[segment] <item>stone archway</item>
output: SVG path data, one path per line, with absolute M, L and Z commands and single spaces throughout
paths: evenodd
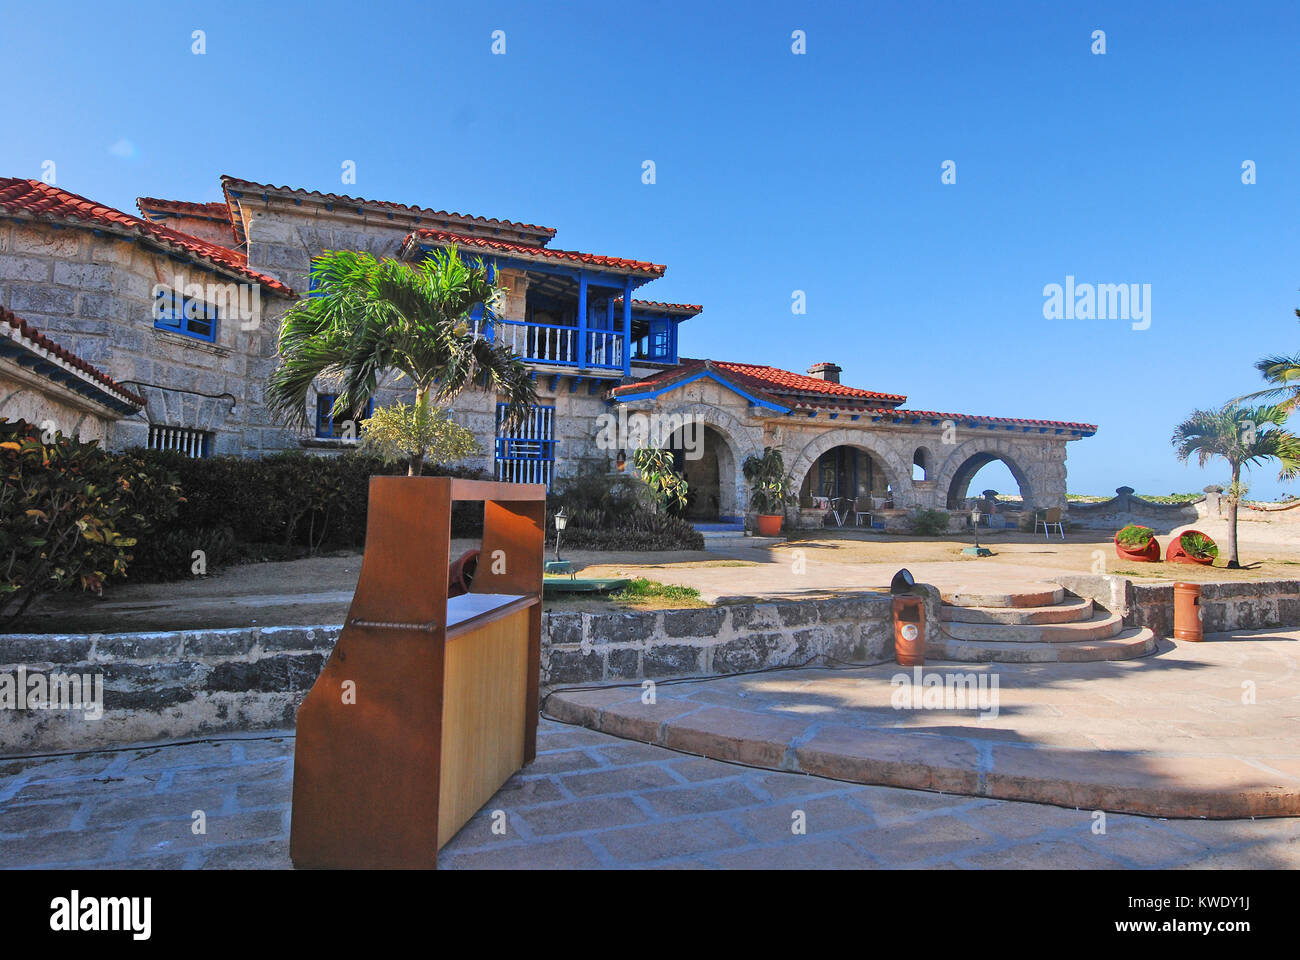
M 748 456 L 762 453 L 762 426 L 748 426 L 724 410 L 702 403 L 687 403 L 671 406 L 629 409 L 629 416 L 634 412 L 661 418 L 660 422 L 701 423 L 707 469 L 712 473 L 715 463 L 717 483 L 716 500 L 718 518 L 723 519 L 742 519 L 748 509 L 748 489 L 743 477 L 742 465 Z M 683 431 L 677 427 L 664 440 L 672 440 Z M 715 496 L 710 489 L 708 496 Z
M 873 442 L 874 438 L 867 432 L 848 429 L 838 429 L 822 433 L 805 445 L 790 462 L 789 472 L 794 479 L 797 488 L 801 487 L 812 468 L 825 453 L 841 446 L 855 448 L 868 454 L 874 463 L 880 466 L 885 479 L 893 493 L 895 508 L 911 506 L 913 498 L 910 467 L 904 469 L 896 454 L 883 444 Z
M 935 479 L 939 499 L 948 510 L 960 509 L 964 500 L 968 497 L 971 482 L 982 467 L 999 460 L 1009 469 L 1018 486 L 1024 507 L 1032 507 L 1038 504 L 1037 492 L 1029 471 L 1012 451 L 1004 448 L 996 442 L 971 441 L 957 447 L 947 458 Z

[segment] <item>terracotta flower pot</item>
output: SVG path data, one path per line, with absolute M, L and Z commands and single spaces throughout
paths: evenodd
M 1169 545 L 1166 554 L 1166 560 L 1172 562 L 1196 564 L 1209 566 L 1213 564 L 1214 557 L 1197 557 L 1188 553 L 1182 545 L 1182 537 L 1191 534 L 1205 535 L 1199 531 L 1193 530 L 1188 530 L 1172 540 Z
M 1115 548 L 1120 559 L 1136 562 L 1160 562 L 1160 546 L 1157 539 L 1153 536 L 1144 547 L 1130 547 L 1118 542 L 1118 531 L 1114 538 Z
M 779 535 L 782 527 L 783 519 L 783 515 L 770 515 L 758 514 L 756 523 L 758 535 L 766 537 L 774 537 Z

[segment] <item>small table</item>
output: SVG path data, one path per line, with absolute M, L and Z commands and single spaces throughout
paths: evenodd
M 572 562 L 563 560 L 544 561 L 544 574 L 551 575 L 567 575 L 573 578 L 576 576 L 575 570 Z

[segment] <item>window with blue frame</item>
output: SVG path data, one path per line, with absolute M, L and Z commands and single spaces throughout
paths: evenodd
M 504 425 L 508 404 L 498 403 L 496 417 L 495 464 L 496 480 L 517 483 L 541 483 L 549 486 L 553 478 L 555 456 L 554 423 L 555 408 L 551 406 L 533 406 L 524 424 L 509 430 Z
M 153 310 L 156 328 L 211 342 L 215 342 L 219 318 L 217 308 L 201 299 L 186 296 L 181 292 L 171 288 L 161 286 L 156 288 Z
M 672 321 L 665 319 L 653 319 L 650 323 L 647 341 L 647 359 L 666 362 L 672 361 Z
M 345 417 L 335 420 L 332 411 L 337 398 L 337 394 L 317 394 L 316 407 L 316 420 L 315 437 L 324 439 L 337 438 L 356 438 L 359 433 L 358 425 L 354 423 L 350 432 L 346 428 L 349 418 Z M 373 413 L 375 401 L 371 397 L 367 402 L 365 414 L 359 419 L 368 419 Z

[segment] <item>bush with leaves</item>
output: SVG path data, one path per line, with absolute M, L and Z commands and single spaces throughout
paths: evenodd
M 598 471 L 588 471 L 559 483 L 547 502 L 548 519 L 546 533 L 549 543 L 554 544 L 554 513 L 564 508 L 569 521 L 563 537 L 563 544 L 574 549 L 609 550 L 703 550 L 703 537 L 689 521 L 660 511 L 657 500 L 644 483 L 628 475 L 611 476 Z
M 1145 548 L 1155 534 L 1152 528 L 1142 525 L 1129 523 L 1116 533 L 1116 541 L 1125 548 L 1138 549 Z
M 907 529 L 912 535 L 927 536 L 935 536 L 945 534 L 949 531 L 949 514 L 941 510 L 925 508 L 916 508 L 907 516 Z
M 157 530 L 145 537 L 137 547 L 137 556 L 129 569 L 134 579 L 145 581 L 176 581 L 207 573 L 226 563 L 231 558 L 235 542 L 234 530 L 229 527 L 214 528 Z
M 473 433 L 450 418 L 449 409 L 433 405 L 426 394 L 411 405 L 399 402 L 376 410 L 362 424 L 360 451 L 363 455 L 373 456 L 388 464 L 408 464 L 408 475 L 415 475 L 416 467 L 452 465 L 483 451 Z
M 152 467 L 175 471 L 185 498 L 172 525 L 178 530 L 191 531 L 234 530 L 235 543 L 221 554 L 236 560 L 291 559 L 329 549 L 355 549 L 364 546 L 370 477 L 394 472 L 381 459 L 351 452 L 335 456 L 318 456 L 296 451 L 277 454 L 257 460 L 234 457 L 191 459 L 177 453 L 154 451 L 131 452 Z M 452 535 L 471 539 L 481 534 L 482 504 L 458 503 L 453 508 Z M 480 470 L 464 468 L 433 468 L 428 473 L 477 479 L 484 477 Z M 215 566 L 210 555 L 209 570 Z
M 689 486 L 685 476 L 676 470 L 673 454 L 668 450 L 647 447 L 634 450 L 633 463 L 639 477 L 650 493 L 657 508 L 665 512 L 679 514 L 687 507 L 689 500 Z
M 138 538 L 151 534 L 156 518 L 173 515 L 181 493 L 166 473 L 154 474 L 132 459 L 120 460 L 104 453 L 95 442 L 85 442 L 57 434 L 51 443 L 43 442 L 39 429 L 25 422 L 0 419 L 0 472 L 5 480 L 0 487 L 0 616 L 19 618 L 37 597 L 55 591 L 76 588 L 101 593 L 107 580 L 126 575 Z

